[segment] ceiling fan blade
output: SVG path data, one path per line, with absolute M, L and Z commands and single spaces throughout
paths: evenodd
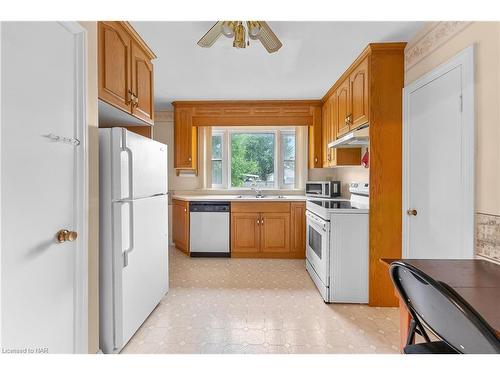
M 207 48 L 212 46 L 215 42 L 222 34 L 222 27 L 223 21 L 219 21 L 213 25 L 210 29 L 197 43 L 199 46 Z
M 261 28 L 258 38 L 269 53 L 277 52 L 282 46 L 281 42 L 274 33 L 266 22 L 262 21 L 259 21 Z

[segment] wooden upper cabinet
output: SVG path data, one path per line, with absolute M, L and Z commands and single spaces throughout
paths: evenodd
M 368 88 L 368 56 L 354 69 L 349 78 L 350 86 L 350 113 L 348 114 L 349 126 L 350 130 L 354 129 L 369 122 L 369 112 L 368 103 L 369 99 Z
M 98 95 L 100 99 L 150 125 L 153 125 L 154 101 L 153 66 L 151 60 L 156 57 L 128 22 L 116 21 L 100 21 L 98 25 Z
M 231 213 L 231 250 L 234 255 L 238 255 L 238 253 L 256 253 L 260 251 L 260 213 L 254 213 L 250 212 L 246 213 L 238 213 Z
M 175 108 L 174 113 L 174 168 L 179 169 L 192 169 L 197 170 L 197 128 L 192 125 L 192 118 L 193 112 L 192 108 L 188 107 L 184 108 Z
M 308 164 L 310 169 L 315 168 L 323 168 L 323 163 L 322 158 L 323 154 L 322 129 L 322 110 L 321 106 L 310 106 L 310 113 L 312 116 L 312 126 L 309 126 L 309 151 Z
M 322 106 L 322 140 L 323 156 L 322 154 L 323 160 L 323 167 L 329 167 L 329 150 L 327 145 L 329 141 L 330 119 L 329 112 L 330 114 L 329 107 L 329 103 L 327 100 Z
M 99 98 L 127 112 L 131 111 L 130 91 L 131 76 L 130 57 L 132 40 L 130 36 L 119 22 L 99 22 L 98 34 L 99 44 L 99 88 L 98 92 Z
M 349 132 L 350 129 L 348 121 L 348 117 L 350 113 L 350 83 L 349 79 L 345 79 L 339 86 L 336 92 L 338 107 L 336 126 L 336 134 L 337 138 Z
M 290 250 L 290 213 L 261 213 L 261 251 L 264 253 L 288 253 Z
M 132 91 L 137 98 L 132 106 L 132 114 L 148 123 L 154 124 L 154 94 L 153 69 L 153 65 L 146 52 L 136 43 L 136 42 L 132 42 Z

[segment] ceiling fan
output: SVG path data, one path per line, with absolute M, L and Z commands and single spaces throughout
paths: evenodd
M 238 48 L 246 48 L 246 46 L 250 44 L 250 39 L 260 41 L 269 53 L 273 53 L 277 51 L 282 47 L 282 43 L 280 41 L 265 21 L 246 21 L 246 30 L 243 21 L 218 21 L 197 43 L 199 46 L 207 48 L 212 46 L 222 34 L 223 35 L 229 38 L 234 38 L 233 43 L 233 47 Z

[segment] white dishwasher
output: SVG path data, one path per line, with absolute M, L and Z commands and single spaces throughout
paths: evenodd
M 201 201 L 199 202 L 190 202 L 190 255 L 193 257 L 230 257 L 230 202 Z

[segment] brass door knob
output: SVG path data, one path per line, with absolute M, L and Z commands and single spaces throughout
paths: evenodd
M 407 212 L 408 215 L 413 216 L 417 216 L 417 210 L 415 209 L 408 209 Z
M 63 243 L 67 241 L 71 242 L 75 241 L 78 235 L 77 232 L 73 231 L 65 230 L 67 229 L 63 229 L 59 231 L 58 231 L 56 235 L 56 238 L 59 243 Z

